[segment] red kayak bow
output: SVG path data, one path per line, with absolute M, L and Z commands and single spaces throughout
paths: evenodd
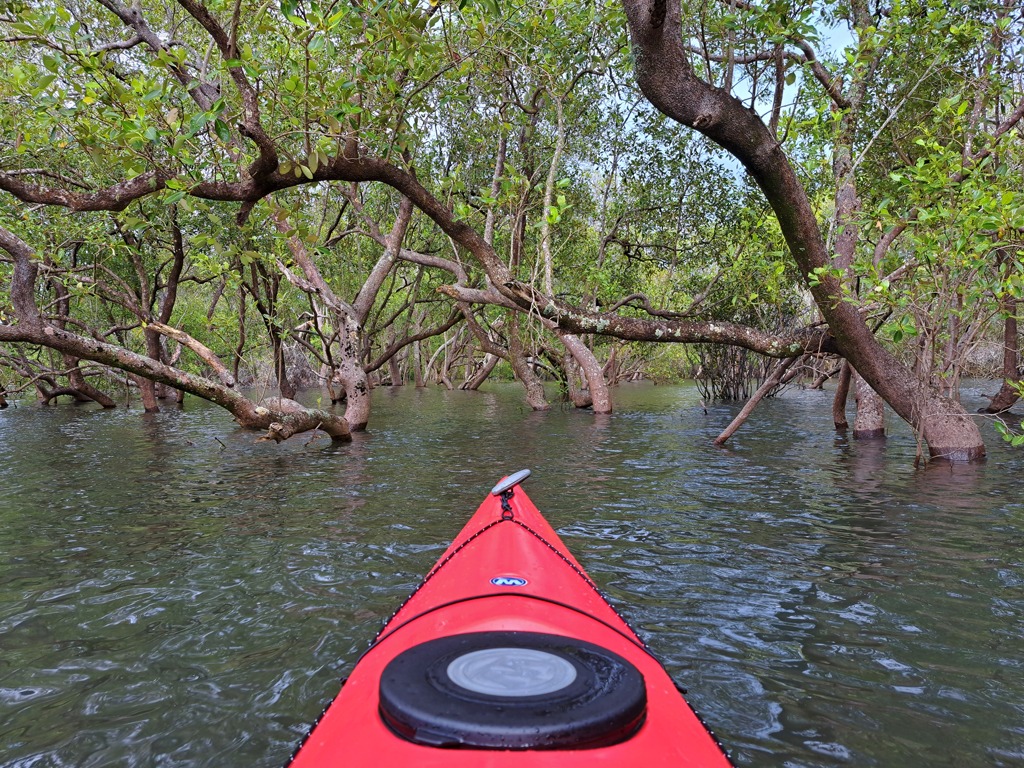
M 611 606 L 518 485 L 530 474 L 524 469 L 498 484 L 421 584 L 381 630 L 335 698 L 294 754 L 289 768 L 523 768 L 609 765 L 621 768 L 728 768 L 731 764 L 720 745 L 684 699 L 672 680 L 644 643 Z

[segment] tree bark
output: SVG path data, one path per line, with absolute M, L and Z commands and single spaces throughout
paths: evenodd
M 460 389 L 471 391 L 476 391 L 483 384 L 493 371 L 501 359 L 498 355 L 487 352 L 482 363 L 474 373 L 472 377 L 461 386 Z
M 236 385 L 235 376 L 225 366 L 212 350 L 185 332 L 167 325 L 163 322 L 151 323 L 146 328 L 157 334 L 163 335 L 173 339 L 183 346 L 188 348 L 193 352 L 205 363 L 214 370 L 223 384 L 230 388 Z
M 579 367 L 588 386 L 590 405 L 594 413 L 612 413 L 613 407 L 610 390 L 604 377 L 604 368 L 590 349 L 584 344 L 582 339 L 578 336 L 558 330 L 557 335 L 573 359 Z
M 1017 318 L 1013 315 L 1008 315 L 1005 320 L 1004 325 L 1003 358 L 1003 380 L 1000 390 L 987 407 L 980 411 L 991 414 L 1004 413 L 1014 406 L 1020 397 L 1020 392 L 1018 388 L 1022 375 L 1018 362 L 1019 357 L 1018 326 Z
M 423 374 L 422 359 L 422 352 L 420 342 L 418 341 L 413 343 L 412 348 L 413 382 L 415 388 L 424 388 L 426 384 Z
M 288 375 L 284 349 L 285 340 L 277 316 L 277 305 L 280 288 L 280 275 L 270 270 L 258 260 L 254 259 L 249 266 L 249 277 L 247 281 L 245 267 L 238 261 L 238 270 L 242 280 L 242 284 L 249 292 L 265 326 L 270 340 L 275 382 L 283 398 L 291 399 L 296 395 L 296 389 Z
M 368 424 L 371 406 L 369 381 L 360 359 L 362 337 L 360 324 L 354 317 L 344 314 L 339 319 L 342 323 L 338 345 L 337 378 L 344 386 L 346 406 L 344 417 L 353 431 L 364 431 Z
M 528 360 L 521 340 L 520 319 L 516 313 L 511 313 L 509 319 L 509 356 L 511 365 L 516 376 L 525 388 L 527 402 L 533 411 L 542 411 L 549 410 L 551 406 L 546 397 L 541 380 L 534 371 Z
M 845 431 L 849 426 L 846 414 L 846 405 L 848 400 L 852 376 L 852 369 L 848 362 L 843 360 L 840 373 L 833 401 L 833 420 L 836 431 Z
M 884 401 L 878 395 L 856 371 L 851 368 L 856 406 L 856 414 L 854 422 L 853 435 L 854 439 L 885 439 L 884 411 Z
M 637 80 L 643 93 L 657 109 L 683 125 L 695 128 L 733 154 L 757 182 L 773 209 L 792 254 L 843 356 L 886 401 L 923 436 L 932 457 L 955 461 L 969 461 L 984 458 L 985 448 L 979 429 L 959 403 L 942 396 L 917 378 L 877 341 L 855 307 L 843 300 L 840 282 L 828 271 L 830 260 L 813 210 L 801 183 L 781 146 L 757 115 L 726 92 L 700 80 L 692 70 L 681 32 L 680 5 L 666 0 L 623 0 L 636 59 Z
M 980 412 L 994 414 L 1003 413 L 1011 408 L 1021 396 L 1018 386 L 1023 374 L 1019 364 L 1019 342 L 1017 313 L 1018 301 L 1011 296 L 1005 295 L 1000 300 L 1000 307 L 1005 318 L 1003 332 L 1003 361 L 1002 368 L 1003 380 L 1000 390 L 987 407 L 979 410 Z M 1007 259 L 1006 249 L 1001 249 L 998 256 L 997 265 L 1001 268 Z
M 331 381 L 336 381 L 344 387 L 346 405 L 345 418 L 353 431 L 364 431 L 367 427 L 371 410 L 370 383 L 362 359 L 364 335 L 363 329 L 373 305 L 387 276 L 398 259 L 403 239 L 411 221 L 413 206 L 407 198 L 402 198 L 398 215 L 390 233 L 386 236 L 381 234 L 375 221 L 364 213 L 356 189 L 347 194 L 349 200 L 370 228 L 372 237 L 385 247 L 382 254 L 361 287 L 353 303 L 349 304 L 338 297 L 323 278 L 318 266 L 300 239 L 294 235 L 288 237 L 288 245 L 295 262 L 301 268 L 304 279 L 300 279 L 283 265 L 279 265 L 290 282 L 326 303 L 334 315 L 335 323 L 339 330 L 338 359 Z M 283 235 L 290 230 L 284 212 L 279 212 L 275 219 L 275 225 Z
M 853 272 L 853 265 L 860 236 L 860 229 L 857 218 L 861 205 L 857 190 L 853 154 L 853 146 L 859 114 L 865 96 L 867 72 L 866 66 L 855 75 L 841 117 L 834 151 L 833 172 L 836 183 L 834 225 L 837 232 L 833 249 L 835 266 L 843 275 L 849 289 L 856 295 L 856 283 Z M 885 439 L 885 413 L 882 399 L 853 367 L 848 365 L 854 390 L 855 412 L 853 435 L 855 439 Z M 853 2 L 854 25 L 859 34 L 864 34 L 871 20 L 863 2 Z
M 404 385 L 403 373 L 399 361 L 399 357 L 397 353 L 389 356 L 387 362 L 390 379 L 392 387 L 399 387 Z M 396 340 L 396 335 L 392 327 L 389 345 L 393 345 Z
M 72 355 L 62 355 L 63 361 L 66 368 L 70 387 L 77 400 L 92 400 L 106 409 L 112 409 L 116 407 L 114 400 L 88 382 L 79 366 L 79 360 Z M 69 290 L 59 279 L 55 279 L 50 282 L 57 296 L 58 317 L 54 322 L 56 326 L 62 329 L 66 329 L 66 318 L 70 318 L 71 310 L 71 298 Z
M 66 362 L 73 362 L 68 375 L 71 386 L 79 392 L 98 404 L 105 409 L 112 409 L 116 407 L 116 404 L 112 398 L 88 382 L 83 372 L 79 366 L 79 360 L 71 356 L 64 356 Z
M 780 362 L 771 374 L 750 398 L 730 424 L 714 441 L 714 445 L 723 445 L 745 422 L 761 400 L 772 390 L 780 384 L 785 373 L 799 358 L 794 357 Z
M 582 371 L 590 393 L 591 406 L 595 414 L 611 414 L 611 393 L 604 378 L 604 368 L 590 349 L 579 336 L 558 330 L 558 337 Z

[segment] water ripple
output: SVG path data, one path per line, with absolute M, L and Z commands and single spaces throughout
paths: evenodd
M 795 391 L 764 404 L 724 450 L 709 445 L 736 409 L 717 405 L 704 412 L 693 389 L 638 387 L 619 390 L 616 414 L 603 419 L 572 411 L 530 414 L 514 388 L 481 393 L 376 390 L 371 431 L 345 446 L 290 441 L 280 447 L 255 442 L 218 410 L 200 405 L 151 416 L 74 407 L 6 409 L 0 419 L 0 766 L 279 766 L 381 624 L 421 578 L 497 477 L 521 466 L 536 470 L 527 488 L 584 565 L 656 651 L 742 766 L 1012 766 L 1024 759 L 1024 508 L 1016 483 L 1024 458 L 994 443 L 988 464 L 955 472 L 912 469 L 915 440 L 897 424 L 883 447 L 835 437 L 827 394 Z

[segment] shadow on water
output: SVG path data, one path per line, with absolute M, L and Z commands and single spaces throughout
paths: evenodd
M 151 416 L 73 408 L 8 408 L 0 421 L 0 766 L 73 765 L 279 766 L 378 627 L 419 580 L 498 477 L 522 466 L 535 470 L 527 489 L 579 558 L 644 635 L 742 766 L 1010 766 L 1024 759 L 1024 499 L 1016 488 L 1023 458 L 989 437 L 990 461 L 972 467 L 912 466 L 917 444 L 899 424 L 885 442 L 850 440 L 831 431 L 828 394 L 794 391 L 764 404 L 724 450 L 709 444 L 736 412 L 731 406 L 702 407 L 693 389 L 643 386 L 619 389 L 616 413 L 602 418 L 564 408 L 533 414 L 513 387 L 475 393 L 406 389 L 375 391 L 371 430 L 345 445 L 299 437 L 279 446 L 257 441 L 218 410 L 194 403 Z

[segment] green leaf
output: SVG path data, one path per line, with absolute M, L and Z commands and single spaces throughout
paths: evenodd
M 224 121 L 219 118 L 216 118 L 214 124 L 215 131 L 220 140 L 225 143 L 229 143 L 231 139 L 230 129 Z
M 209 118 L 206 113 L 200 113 L 193 116 L 190 121 L 188 133 L 193 136 L 203 129 L 208 122 Z

